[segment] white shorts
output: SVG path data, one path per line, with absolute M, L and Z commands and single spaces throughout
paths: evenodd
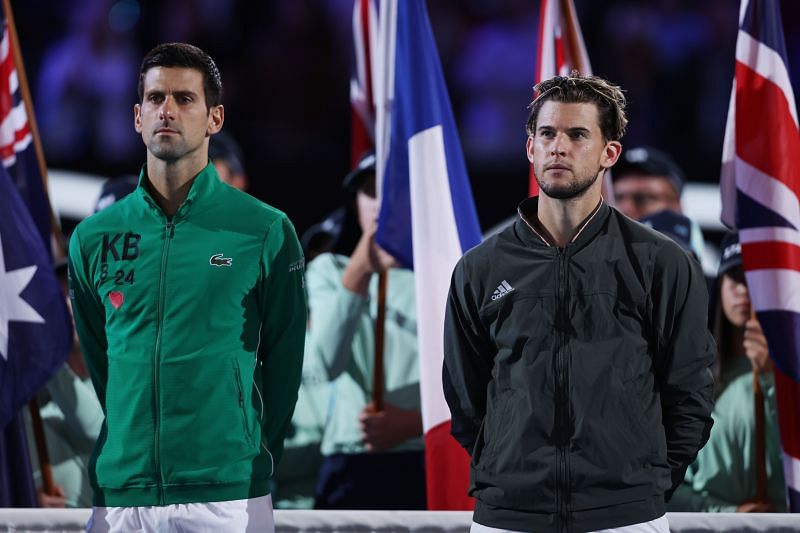
M 271 494 L 256 498 L 204 503 L 174 504 L 162 506 L 116 507 L 94 507 L 86 528 L 88 533 L 142 532 L 175 533 L 260 532 L 275 533 Z
M 661 517 L 651 521 L 610 529 L 598 530 L 592 533 L 670 533 L 669 525 L 665 514 Z M 473 521 L 471 526 L 470 533 L 525 533 L 516 531 L 493 528 L 479 524 Z

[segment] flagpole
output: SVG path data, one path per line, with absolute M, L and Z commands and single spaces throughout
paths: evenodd
M 388 279 L 387 271 L 383 270 L 379 275 L 377 310 L 375 329 L 375 357 L 373 369 L 373 380 L 372 405 L 374 412 L 381 412 L 384 408 L 384 359 L 386 307 L 386 298 Z
M 581 75 L 587 75 L 587 66 L 584 61 L 581 51 L 583 47 L 580 35 L 578 34 L 574 25 L 569 23 L 565 23 L 562 29 L 566 30 L 567 37 L 569 44 L 569 49 L 572 55 L 571 59 L 575 69 L 577 69 Z M 572 0 L 560 0 L 561 4 L 562 12 L 567 19 L 577 21 L 577 14 Z
M 43 191 L 47 204 L 50 217 L 51 235 L 51 248 L 58 259 L 66 256 L 66 252 L 61 234 L 49 198 L 47 169 L 27 78 L 10 0 L 3 0 L 3 6 L 7 22 L 10 43 L 22 98 L 26 112 L 43 185 Z M 43 427 L 38 402 L 34 396 L 29 403 L 32 425 L 43 484 L 43 489 L 46 495 L 56 495 Z
M 56 495 L 55 490 L 55 486 L 52 475 L 52 470 L 47 449 L 45 436 L 38 401 L 35 396 L 29 401 L 28 405 L 31 415 L 32 427 L 43 484 L 43 489 L 46 495 Z
M 45 160 L 42 144 L 34 111 L 29 86 L 23 61 L 10 0 L 2 0 L 7 22 L 10 43 L 13 54 L 14 63 L 16 67 L 20 90 L 27 115 L 37 160 L 43 184 L 43 190 L 47 203 L 50 216 L 51 232 L 51 249 L 54 249 L 56 258 L 62 258 L 66 256 L 66 252 L 60 230 L 49 199 L 47 166 Z

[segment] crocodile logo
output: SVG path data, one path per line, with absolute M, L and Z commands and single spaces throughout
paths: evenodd
M 210 265 L 220 267 L 224 266 L 229 267 L 232 265 L 232 258 L 228 258 L 224 257 L 222 253 L 217 253 L 219 254 L 212 255 L 209 260 Z

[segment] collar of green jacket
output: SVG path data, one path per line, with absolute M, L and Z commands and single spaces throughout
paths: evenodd
M 209 161 L 207 165 L 192 180 L 192 184 L 186 198 L 178 210 L 175 216 L 179 218 L 187 215 L 194 205 L 198 203 L 202 204 L 206 199 L 212 197 L 217 189 L 225 186 L 219 177 L 214 165 Z M 149 207 L 157 212 L 161 216 L 165 216 L 161 208 L 152 196 L 147 185 L 150 181 L 147 172 L 146 164 L 143 164 L 140 172 L 138 185 L 135 194 L 137 194 L 146 202 Z

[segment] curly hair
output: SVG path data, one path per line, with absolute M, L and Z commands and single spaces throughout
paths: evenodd
M 198 47 L 185 43 L 163 43 L 150 50 L 142 61 L 138 83 L 139 104 L 143 102 L 144 92 L 144 80 L 147 72 L 152 68 L 158 67 L 177 68 L 189 68 L 197 70 L 203 74 L 204 96 L 207 109 L 220 105 L 222 98 L 222 83 L 220 73 L 212 58 Z
M 529 106 L 530 112 L 526 125 L 527 136 L 534 136 L 539 111 L 546 101 L 553 101 L 565 103 L 595 103 L 598 109 L 600 129 L 606 141 L 619 141 L 623 136 L 628 122 L 625 111 L 626 99 L 621 88 L 600 77 L 594 76 L 581 76 L 578 72 L 573 70 L 568 76 L 557 76 L 539 83 L 534 88 L 536 96 Z

